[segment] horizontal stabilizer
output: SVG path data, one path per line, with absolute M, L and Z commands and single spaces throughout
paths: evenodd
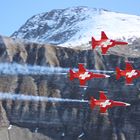
M 116 71 L 116 79 L 119 80 L 121 76 L 121 71 L 117 66 Z
M 95 49 L 97 45 L 97 41 L 92 37 L 92 49 Z
M 91 97 L 90 102 L 90 108 L 93 109 L 94 109 L 95 105 L 96 98 L 95 100 L 94 97 Z
M 71 69 L 69 70 L 70 76 L 69 74 L 70 78 L 69 76 L 70 80 L 72 80 L 74 79 L 74 76 L 75 72 Z

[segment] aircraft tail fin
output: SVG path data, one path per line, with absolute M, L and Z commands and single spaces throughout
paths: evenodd
M 108 38 L 103 30 L 101 33 L 101 39 L 108 39 Z
M 85 69 L 83 64 L 79 63 L 78 66 L 80 72 L 86 72 L 86 69 Z
M 107 98 L 104 92 L 105 91 L 100 91 L 100 100 L 103 100 L 101 99 L 106 100 L 107 100 Z
M 92 38 L 92 48 L 95 49 L 97 45 L 97 42 L 93 36 Z
M 69 71 L 70 75 L 69 76 L 70 80 L 73 80 L 74 79 L 74 75 L 75 73 L 71 68 Z
M 120 79 L 121 75 L 121 71 L 120 68 L 117 67 L 116 70 L 116 78 L 117 80 Z
M 95 97 L 91 97 L 90 100 L 90 108 L 93 109 L 94 109 L 95 105 L 95 100 L 97 100 L 93 98 Z

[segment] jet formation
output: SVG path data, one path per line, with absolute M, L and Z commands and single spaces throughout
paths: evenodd
M 87 81 L 92 79 L 93 78 L 108 78 L 111 76 L 109 75 L 98 73 L 94 73 L 85 69 L 84 65 L 83 64 L 79 64 L 78 67 L 79 70 L 76 72 L 71 69 L 69 71 L 69 78 L 71 81 L 75 79 L 79 79 L 80 85 L 80 87 L 87 87 L 86 84 Z M 95 106 L 99 106 L 100 108 L 100 113 L 106 113 L 108 108 L 111 108 L 117 106 L 121 106 L 123 107 L 130 106 L 130 104 L 123 102 L 111 100 L 109 100 L 103 91 L 101 93 L 100 91 L 100 96 L 99 100 L 98 100 L 93 97 L 92 96 L 89 102 L 90 106 L 90 108 L 93 110 Z M 91 41 L 92 47 L 92 49 L 96 49 L 96 47 L 100 47 L 102 55 L 105 55 L 107 52 L 109 48 L 114 47 L 117 45 L 127 45 L 128 43 L 126 42 L 113 40 L 108 38 L 105 33 L 103 30 L 101 33 L 101 39 L 99 40 L 95 40 L 93 36 Z M 126 69 L 124 70 L 119 69 L 121 68 L 116 67 L 116 78 L 118 81 L 121 77 L 122 76 L 126 77 L 126 84 L 132 84 L 132 80 L 135 78 L 136 78 L 140 77 L 140 71 L 138 70 L 133 69 L 133 68 L 130 63 L 127 62 L 126 65 Z M 114 72 L 115 74 L 115 71 Z

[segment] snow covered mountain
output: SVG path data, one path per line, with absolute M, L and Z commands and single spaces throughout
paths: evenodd
M 72 7 L 74 8 L 61 9 L 53 10 L 49 12 L 39 14 L 34 16 L 27 20 L 27 22 L 18 30 L 12 34 L 12 37 L 15 37 L 44 43 L 45 42 L 58 45 L 70 47 L 78 46 L 82 44 L 87 44 L 90 40 L 93 35 L 96 39 L 100 39 L 100 35 L 101 31 L 105 31 L 108 37 L 114 39 L 119 39 L 126 40 L 130 42 L 135 39 L 140 37 L 140 16 L 124 14 L 115 12 L 108 11 L 103 9 L 99 9 L 84 7 Z

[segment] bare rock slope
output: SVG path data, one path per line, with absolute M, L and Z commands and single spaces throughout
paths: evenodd
M 119 100 L 127 102 L 131 104 L 131 106 L 127 108 L 113 108 L 108 111 L 108 115 L 99 115 L 99 108 L 97 108 L 93 111 L 91 111 L 88 104 L 72 103 L 58 103 L 23 101 L 17 101 L 7 100 L 1 101 L 0 107 L 1 107 L 0 125 L 1 127 L 0 134 L 3 138 L 3 134 L 11 136 L 11 140 L 15 140 L 18 138 L 13 133 L 17 133 L 21 136 L 21 140 L 27 139 L 32 140 L 49 140 L 47 139 L 57 140 L 62 139 L 62 134 L 65 133 L 64 140 L 76 140 L 81 133 L 84 132 L 82 139 L 91 140 L 93 139 L 98 140 L 140 140 L 140 112 L 139 114 L 140 106 L 140 88 L 139 79 L 134 80 L 134 86 L 125 86 L 124 79 L 116 82 L 115 73 L 113 73 L 109 79 L 99 80 L 95 79 L 88 82 L 89 87 L 85 90 L 78 86 L 79 82 L 77 81 L 71 82 L 66 75 L 47 74 L 45 75 L 0 75 L 0 92 L 18 93 L 28 95 L 66 98 L 81 99 L 88 99 L 92 94 L 95 98 L 99 98 L 98 90 L 108 90 L 107 97 L 114 100 Z M 30 42 L 26 42 L 5 37 L 0 37 L 0 62 L 25 64 L 45 66 L 59 66 L 64 68 L 73 67 L 77 67 L 78 63 L 86 63 L 86 67 L 90 69 L 115 70 L 116 65 L 124 69 L 126 59 L 135 61 L 133 62 L 134 68 L 140 69 L 140 55 L 134 56 L 130 54 L 128 55 L 122 55 L 121 52 L 114 53 L 110 51 L 108 56 L 103 56 L 97 51 L 86 50 L 72 49 L 44 44 L 39 44 Z M 19 128 L 14 126 L 9 133 L 7 129 L 9 122 L 20 127 L 29 128 L 25 129 Z M 35 128 L 38 128 L 38 133 L 34 134 Z M 130 47 L 136 46 L 134 44 Z M 3 140 L 10 140 L 5 138 Z M 137 44 L 138 48 L 139 44 Z

